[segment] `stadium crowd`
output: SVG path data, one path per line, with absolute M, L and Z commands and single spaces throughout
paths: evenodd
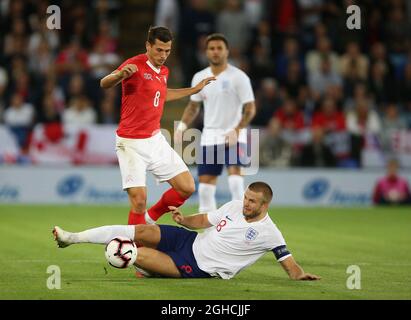
M 230 63 L 241 68 L 251 77 L 256 96 L 257 114 L 251 125 L 262 129 L 260 152 L 260 165 L 318 167 L 362 167 L 361 152 L 368 143 L 376 143 L 388 156 L 393 154 L 392 135 L 394 131 L 411 129 L 411 2 L 403 0 L 374 1 L 370 0 L 284 0 L 280 1 L 260 0 L 158 0 L 155 5 L 154 24 L 167 26 L 175 32 L 177 59 L 172 67 L 172 73 L 181 75 L 178 80 L 181 85 L 188 86 L 194 73 L 208 65 L 204 50 L 205 36 L 213 32 L 222 32 L 230 42 Z M 123 59 L 119 42 L 119 11 L 123 3 L 113 0 L 77 1 L 64 0 L 52 2 L 62 7 L 62 30 L 49 30 L 46 26 L 46 8 L 52 1 L 12 0 L 1 2 L 0 65 L 0 123 L 9 127 L 17 138 L 23 154 L 27 149 L 31 130 L 36 123 L 116 124 L 118 120 L 120 104 L 119 88 L 101 91 L 99 84 L 100 78 L 115 69 Z M 361 29 L 348 30 L 346 7 L 357 3 L 361 9 Z M 196 126 L 201 127 L 200 119 Z

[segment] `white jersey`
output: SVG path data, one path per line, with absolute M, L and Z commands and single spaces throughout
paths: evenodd
M 224 205 L 217 210 L 208 213 L 208 220 L 213 226 L 198 234 L 193 244 L 193 253 L 199 268 L 213 276 L 229 279 L 233 277 L 239 272 L 255 262 L 268 251 L 273 250 L 278 261 L 282 261 L 291 255 L 287 250 L 285 241 L 281 233 L 271 219 L 268 214 L 261 220 L 256 222 L 247 222 L 243 215 L 243 202 L 240 200 L 234 200 Z
M 255 101 L 254 95 L 249 77 L 241 70 L 229 64 L 222 73 L 217 76 L 217 80 L 204 87 L 200 92 L 191 96 L 191 100 L 197 102 L 203 102 L 204 108 L 204 127 L 201 140 L 201 146 L 221 144 L 225 144 L 225 134 L 236 127 L 241 120 L 242 116 L 243 104 Z M 205 78 L 213 76 L 210 66 L 195 74 L 192 80 L 192 86 L 196 85 Z M 247 142 L 246 129 L 241 129 L 238 141 L 243 143 Z

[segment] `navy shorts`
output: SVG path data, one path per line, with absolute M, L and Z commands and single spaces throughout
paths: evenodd
M 247 144 L 243 143 L 237 143 L 237 145 L 229 147 L 223 144 L 219 145 L 207 146 L 203 146 L 200 153 L 199 158 L 197 162 L 198 166 L 198 175 L 208 175 L 217 176 L 221 175 L 224 166 L 236 166 L 249 167 L 251 160 L 247 153 Z
M 179 270 L 182 278 L 210 278 L 210 275 L 199 268 L 195 259 L 192 248 L 193 243 L 197 235 L 197 232 L 187 230 L 183 228 L 174 226 L 164 225 L 159 225 L 161 233 L 161 239 L 156 249 L 170 256 Z

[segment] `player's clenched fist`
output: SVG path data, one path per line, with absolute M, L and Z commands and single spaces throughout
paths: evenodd
M 173 206 L 169 206 L 168 208 L 169 208 L 172 214 L 172 217 L 175 222 L 179 224 L 182 224 L 184 220 L 184 216 L 183 215 L 179 210 L 178 208 Z
M 122 78 L 122 79 L 126 79 L 130 77 L 132 75 L 138 70 L 136 65 L 134 64 L 128 64 L 124 66 L 121 71 L 120 74 Z

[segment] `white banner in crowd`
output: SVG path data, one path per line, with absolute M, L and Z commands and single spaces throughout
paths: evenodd
M 127 193 L 121 190 L 120 172 L 117 167 L 74 167 L 66 168 L 3 166 L 0 170 L 0 203 L 76 204 L 102 204 L 106 203 L 128 205 Z M 273 205 L 296 206 L 366 206 L 371 204 L 372 190 L 377 179 L 384 175 L 384 171 L 332 170 L 274 170 L 261 168 L 256 175 L 244 177 L 247 184 L 256 181 L 264 181 L 270 184 L 274 192 Z M 148 196 L 148 203 L 155 203 L 166 189 L 170 188 L 167 183 L 157 184 L 149 173 L 147 182 Z M 217 192 L 217 200 L 220 205 L 230 200 L 230 193 L 225 173 L 219 180 Z M 187 203 L 198 204 L 198 196 L 196 192 Z M 406 177 L 411 183 L 411 172 L 401 172 Z M 197 177 L 196 169 L 192 169 L 193 176 Z

